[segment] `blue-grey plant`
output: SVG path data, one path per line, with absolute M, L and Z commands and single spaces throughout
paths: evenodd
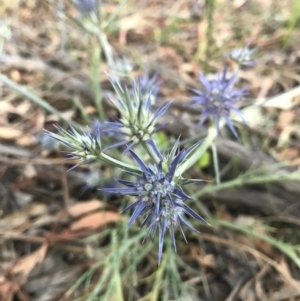
M 159 72 L 155 72 L 151 77 L 149 72 L 147 72 L 140 76 L 138 77 L 137 80 L 141 88 L 142 95 L 143 94 L 146 98 L 149 94 L 151 98 L 151 103 L 154 104 L 161 86 L 162 82 L 163 81 L 159 80 L 158 79 Z
M 76 168 L 77 166 L 95 161 L 99 157 L 101 156 L 102 151 L 102 147 L 100 137 L 100 125 L 95 130 L 95 132 L 81 130 L 83 131 L 81 133 L 77 131 L 71 126 L 69 131 L 65 130 L 59 126 L 56 126 L 57 131 L 58 130 L 59 134 L 51 133 L 53 132 L 46 131 L 50 137 L 54 138 L 70 149 L 71 151 L 68 152 L 69 158 L 71 160 L 78 159 L 80 162 L 71 169 Z
M 117 58 L 113 60 L 111 65 L 109 66 L 110 68 L 111 74 L 117 78 L 120 78 L 125 77 L 123 78 L 129 77 L 134 68 L 134 64 L 131 62 L 129 60 L 126 56 L 121 57 L 123 58 Z
M 171 102 L 159 107 L 154 113 L 151 108 L 151 93 L 143 94 L 140 81 L 132 81 L 132 89 L 128 88 L 124 83 L 123 85 L 118 81 L 111 77 L 110 80 L 116 94 L 114 97 L 108 98 L 119 112 L 121 116 L 118 122 L 111 122 L 108 124 L 112 127 L 108 131 L 124 135 L 124 140 L 116 143 L 108 148 L 107 149 L 129 144 L 125 152 L 127 151 L 135 145 L 142 143 L 149 142 L 151 143 L 151 139 L 154 133 L 166 126 L 168 123 L 157 125 L 157 122 L 170 106 Z
M 57 126 L 58 134 L 48 132 L 51 136 L 70 148 L 69 155 L 72 159 L 80 159 L 78 165 L 96 160 L 102 161 L 112 166 L 121 168 L 130 175 L 134 177 L 133 181 L 122 179 L 117 181 L 127 187 L 107 187 L 101 190 L 105 193 L 113 193 L 133 196 L 137 199 L 125 208 L 124 211 L 133 210 L 128 226 L 132 225 L 139 217 L 144 217 L 141 226 L 147 227 L 145 239 L 149 236 L 153 238 L 158 229 L 158 259 L 159 263 L 162 257 L 164 237 L 167 230 L 169 231 L 174 249 L 176 250 L 175 234 L 174 230 L 177 228 L 186 241 L 182 225 L 193 231 L 197 231 L 186 218 L 186 216 L 192 217 L 207 225 L 206 221 L 185 203 L 192 199 L 181 189 L 185 184 L 201 182 L 197 179 L 182 178 L 182 174 L 195 163 L 207 148 L 212 145 L 220 129 L 220 121 L 223 117 L 236 137 L 237 133 L 229 117 L 232 110 L 241 116 L 241 112 L 236 106 L 235 102 L 246 94 L 244 89 L 233 89 L 237 75 L 235 74 L 227 78 L 227 65 L 224 69 L 214 80 L 209 80 L 200 73 L 199 78 L 203 85 L 203 90 L 193 89 L 196 94 L 193 98 L 192 105 L 202 109 L 202 117 L 199 124 L 203 124 L 208 119 L 213 119 L 215 127 L 214 131 L 209 131 L 208 135 L 201 146 L 200 141 L 186 150 L 179 148 L 179 138 L 169 153 L 161 153 L 155 143 L 155 133 L 167 124 L 158 124 L 158 120 L 167 110 L 171 103 L 166 104 L 153 111 L 152 101 L 156 96 L 161 83 L 157 81 L 157 74 L 151 77 L 147 75 L 134 80 L 128 85 L 111 76 L 110 80 L 115 94 L 109 99 L 121 115 L 117 121 L 104 123 L 94 122 L 92 130 L 79 131 L 72 128 L 68 131 Z M 120 161 L 107 154 L 112 148 L 125 145 L 137 165 L 128 164 L 124 155 Z M 152 162 L 149 162 L 132 150 L 133 146 L 141 145 Z M 103 148 L 102 143 L 110 139 L 100 139 L 107 134 L 119 137 L 117 142 Z
M 138 169 L 136 167 L 117 160 L 104 153 L 102 146 L 101 139 L 101 130 L 100 125 L 94 129 L 94 131 L 81 129 L 81 131 L 77 131 L 74 127 L 70 126 L 70 130 L 67 131 L 60 127 L 61 126 L 56 126 L 58 133 L 55 133 L 47 131 L 46 132 L 49 136 L 57 140 L 70 149 L 71 151 L 67 152 L 69 160 L 77 160 L 80 162 L 70 169 L 71 170 L 79 166 L 79 165 L 89 163 L 98 160 L 102 161 L 113 166 L 120 167 L 132 172 L 136 172 Z
M 101 138 L 103 139 L 107 137 L 114 138 L 114 140 L 122 140 L 123 136 L 120 134 L 114 133 L 109 131 L 110 127 L 111 129 L 110 121 L 108 120 L 101 121 L 97 119 L 95 119 L 91 125 L 91 128 L 87 130 L 91 133 L 92 136 L 100 134 Z
M 164 157 L 160 154 L 161 161 L 156 165 L 146 165 L 143 160 L 133 151 L 129 150 L 131 154 L 141 171 L 141 173 L 129 173 L 136 178 L 133 182 L 120 179 L 119 182 L 128 187 L 126 188 L 106 188 L 102 189 L 104 192 L 135 196 L 137 198 L 135 202 L 126 207 L 124 211 L 135 208 L 128 224 L 130 227 L 138 217 L 143 216 L 144 219 L 141 225 L 147 227 L 146 237 L 150 234 L 152 239 L 158 227 L 159 231 L 158 261 L 161 261 L 165 233 L 168 228 L 171 237 L 174 249 L 176 250 L 176 246 L 174 228 L 178 228 L 185 240 L 186 240 L 181 224 L 193 231 L 198 232 L 183 216 L 186 214 L 206 224 L 206 221 L 188 206 L 183 202 L 186 200 L 191 200 L 192 198 L 183 192 L 181 186 L 188 183 L 182 179 L 175 177 L 175 172 L 179 164 L 184 161 L 197 144 L 186 150 L 181 150 L 175 155 L 178 145 L 176 142 L 168 158 Z
M 230 114 L 232 111 L 236 113 L 243 119 L 242 113 L 236 106 L 236 101 L 242 98 L 246 95 L 246 89 L 234 89 L 233 86 L 238 74 L 234 74 L 229 78 L 227 78 L 227 65 L 225 65 L 223 72 L 218 74 L 214 80 L 210 80 L 205 77 L 200 73 L 198 76 L 203 86 L 202 90 L 197 89 L 193 89 L 197 96 L 193 96 L 191 105 L 200 108 L 202 111 L 201 121 L 200 119 L 199 125 L 202 125 L 207 119 L 214 120 L 218 134 L 220 131 L 220 121 L 223 117 L 227 124 L 234 135 L 238 137 L 237 133 L 230 118 Z

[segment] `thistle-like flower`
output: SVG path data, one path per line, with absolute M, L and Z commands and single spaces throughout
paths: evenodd
M 163 82 L 158 80 L 158 72 L 155 72 L 151 77 L 147 71 L 144 75 L 138 77 L 137 80 L 141 88 L 141 91 L 142 93 L 146 98 L 150 96 L 151 98 L 151 102 L 153 105 L 155 101 L 158 93 L 160 89 L 161 83 Z
M 89 13 L 90 13 L 95 10 L 96 6 L 96 4 L 97 0 L 75 0 L 75 4 L 80 12 L 84 14 Z
M 124 211 L 135 208 L 128 224 L 130 227 L 139 216 L 145 217 L 141 225 L 147 227 L 146 238 L 150 234 L 152 239 L 158 227 L 159 230 L 158 259 L 159 263 L 162 257 L 163 243 L 166 230 L 168 229 L 171 237 L 174 249 L 176 250 L 176 245 L 174 232 L 174 228 L 178 228 L 185 240 L 186 240 L 182 227 L 182 224 L 191 230 L 198 232 L 183 216 L 186 214 L 206 224 L 208 223 L 199 215 L 183 202 L 192 198 L 184 193 L 180 186 L 189 183 L 184 179 L 176 179 L 175 172 L 177 167 L 194 149 L 198 144 L 194 145 L 186 151 L 182 150 L 175 156 L 178 145 L 178 140 L 167 158 L 163 159 L 156 165 L 146 165 L 138 155 L 130 149 L 129 151 L 141 170 L 141 174 L 135 173 L 129 173 L 137 179 L 133 182 L 124 180 L 118 180 L 128 188 L 104 188 L 103 191 L 111 193 L 119 193 L 125 195 L 129 195 L 137 197 L 136 201 L 125 208 Z
M 168 124 L 156 125 L 156 124 L 159 119 L 168 109 L 171 103 L 169 103 L 157 109 L 157 111 L 153 113 L 151 109 L 151 95 L 143 95 L 141 85 L 139 81 L 134 81 L 132 84 L 132 89 L 120 84 L 117 80 L 110 78 L 113 87 L 116 94 L 116 98 L 110 98 L 110 100 L 120 113 L 121 117 L 119 122 L 112 122 L 108 124 L 112 127 L 107 131 L 117 133 L 121 133 L 125 138 L 124 140 L 113 145 L 106 149 L 108 149 L 127 144 L 129 145 L 126 150 L 127 151 L 133 146 L 142 142 L 146 142 L 150 140 L 153 134 Z
M 79 159 L 80 161 L 79 163 L 70 169 L 71 170 L 82 164 L 89 163 L 94 161 L 100 158 L 102 151 L 100 136 L 100 131 L 101 129 L 99 125 L 95 127 L 93 132 L 87 131 L 82 130 L 82 133 L 77 132 L 71 125 L 69 132 L 56 125 L 57 131 L 58 129 L 59 134 L 57 134 L 47 131 L 48 135 L 53 138 L 57 140 L 70 149 L 68 153 L 69 157 L 69 160 Z
M 249 49 L 249 45 L 245 46 L 247 47 L 242 48 L 238 48 L 232 49 L 232 51 L 228 54 L 224 54 L 225 57 L 235 62 L 240 66 L 250 67 L 254 67 L 255 65 L 255 63 L 252 57 L 257 48 Z
M 230 129 L 236 137 L 239 137 L 229 117 L 231 110 L 235 112 L 243 119 L 242 113 L 235 105 L 235 101 L 241 98 L 246 95 L 245 89 L 235 90 L 232 87 L 235 81 L 237 76 L 236 74 L 232 75 L 229 79 L 226 78 L 227 66 L 225 66 L 223 72 L 217 75 L 217 78 L 213 80 L 209 80 L 201 74 L 198 75 L 199 79 L 204 86 L 204 90 L 193 89 L 197 96 L 192 97 L 192 106 L 199 107 L 202 111 L 202 117 L 199 123 L 200 125 L 204 123 L 207 119 L 211 119 L 215 121 L 217 130 L 218 134 L 220 130 L 220 119 L 224 118 L 226 122 Z
M 110 132 L 109 129 L 111 128 L 110 123 L 108 120 L 100 121 L 97 119 L 96 118 L 92 124 L 91 123 L 91 128 L 87 130 L 89 131 L 92 136 L 99 135 L 100 133 L 101 139 L 105 139 L 107 137 L 113 138 L 116 140 L 124 140 L 121 138 L 123 138 L 121 134 L 118 134 Z
M 114 76 L 119 77 L 129 77 L 130 74 L 134 68 L 134 64 L 128 60 L 129 59 L 125 56 L 121 57 L 123 58 L 118 58 L 113 60 L 109 66 L 111 71 Z

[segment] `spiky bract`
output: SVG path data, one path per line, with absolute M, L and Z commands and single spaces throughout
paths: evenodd
M 99 124 L 94 127 L 94 132 L 81 130 L 81 133 L 77 131 L 71 126 L 69 132 L 56 125 L 57 131 L 58 129 L 59 134 L 57 134 L 47 131 L 48 135 L 53 138 L 57 140 L 69 148 L 71 149 L 68 153 L 70 159 L 78 159 L 81 161 L 76 165 L 72 169 L 83 163 L 89 163 L 96 160 L 101 156 L 102 150 L 101 142 L 100 137 L 100 131 L 101 129 Z
M 138 77 L 137 80 L 141 88 L 141 91 L 142 93 L 146 98 L 150 96 L 151 100 L 151 103 L 154 104 L 161 85 L 162 83 L 163 82 L 158 80 L 158 72 L 155 72 L 151 77 L 148 72 Z
M 120 82 L 113 78 L 109 78 L 116 94 L 116 98 L 111 96 L 110 100 L 118 110 L 121 116 L 119 122 L 113 122 L 109 123 L 112 128 L 107 131 L 123 134 L 124 140 L 113 145 L 108 148 L 107 149 L 127 144 L 129 144 L 127 150 L 133 146 L 142 142 L 145 142 L 151 139 L 152 135 L 167 124 L 157 125 L 157 122 L 162 115 L 166 112 L 170 105 L 169 103 L 161 107 L 154 112 L 151 109 L 151 94 L 143 95 L 141 84 L 139 81 L 134 81 L 130 90 L 126 85 L 122 85 Z
M 202 111 L 202 116 L 199 125 L 203 124 L 207 119 L 211 119 L 215 121 L 218 133 L 220 129 L 220 119 L 224 118 L 226 122 L 233 134 L 237 137 L 238 135 L 229 116 L 232 110 L 236 113 L 243 119 L 242 112 L 236 107 L 235 102 L 240 99 L 246 95 L 245 89 L 241 89 L 237 90 L 233 89 L 233 85 L 235 81 L 237 76 L 236 74 L 232 75 L 228 80 L 226 76 L 227 70 L 227 66 L 225 66 L 223 72 L 217 75 L 216 79 L 209 80 L 201 74 L 198 75 L 200 80 L 203 85 L 204 90 L 192 89 L 197 95 L 192 97 L 192 106 L 199 107 Z

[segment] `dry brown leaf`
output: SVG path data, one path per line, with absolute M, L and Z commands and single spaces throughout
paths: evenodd
M 216 267 L 216 264 L 214 255 L 210 254 L 202 254 L 203 252 L 201 248 L 196 247 L 191 249 L 192 255 L 193 258 L 197 260 L 200 264 L 200 265 L 208 267 L 212 267 L 212 268 Z
M 264 286 L 264 279 L 266 275 L 270 270 L 270 266 L 268 265 L 264 265 L 259 272 L 255 275 L 254 280 L 255 284 L 254 285 L 256 293 L 257 296 L 259 300 L 267 300 L 268 298 L 265 291 Z
M 279 113 L 278 122 L 278 126 L 281 128 L 285 128 L 285 127 L 290 125 L 294 119 L 295 117 L 295 112 L 290 110 L 286 111 L 283 111 Z
M 283 286 L 280 290 L 276 291 L 273 293 L 271 295 L 267 300 L 268 301 L 278 301 L 289 300 L 293 300 L 295 299 L 291 299 L 300 295 L 300 281 L 293 280 L 293 284 L 289 284 L 285 286 Z
M 67 290 L 72 287 L 77 280 L 81 276 L 85 269 L 84 265 L 77 264 L 69 265 L 65 263 L 60 259 L 61 255 L 57 254 L 53 254 L 46 256 L 45 262 L 41 266 L 41 272 L 37 274 L 38 276 L 32 277 L 30 276 L 26 284 L 22 287 L 22 291 L 26 292 L 27 294 L 34 293 L 34 298 L 30 298 L 30 300 L 19 300 L 22 301 L 42 301 L 40 300 L 49 301 L 58 301 L 67 300 L 67 298 L 63 298 Z M 76 298 L 70 298 L 69 296 L 68 300 L 73 300 Z
M 265 98 L 268 94 L 270 90 L 274 84 L 274 78 L 271 76 L 268 76 L 261 78 L 259 82 L 260 91 L 258 93 L 257 97 L 258 99 L 263 98 Z
M 74 218 L 76 218 L 80 216 L 88 213 L 92 211 L 94 211 L 103 207 L 103 205 L 99 200 L 95 199 L 92 200 L 84 202 L 79 202 L 73 205 L 68 208 L 68 213 Z
M 23 99 L 22 103 L 18 104 L 18 106 L 16 106 L 16 113 L 22 116 L 26 114 L 32 110 L 33 109 L 32 105 L 33 104 L 28 101 L 24 101 Z
M 293 125 L 293 120 L 295 119 L 296 115 L 295 111 L 289 110 L 287 111 L 282 111 L 279 113 L 278 122 L 278 126 L 281 130 L 281 132 L 278 138 L 277 147 L 280 148 L 284 147 L 288 145 L 291 138 L 292 132 L 297 131 Z M 297 149 L 296 151 L 296 157 L 298 154 Z M 289 158 L 293 158 L 292 156 Z
M 11 229 L 16 228 L 20 226 L 22 226 L 27 222 L 28 222 L 30 218 L 35 217 L 37 217 L 46 214 L 48 211 L 47 205 L 40 203 L 31 203 L 31 204 L 24 208 L 24 209 L 9 215 L 8 215 L 4 218 L 0 220 L 0 228 L 5 229 Z
M 21 130 L 14 128 L 6 126 L 0 126 L 0 139 L 9 140 L 13 140 L 22 136 L 23 134 L 23 132 Z
M 9 102 L 2 101 L 1 103 L 0 101 L 0 115 L 3 114 L 15 112 L 15 109 L 13 105 Z
M 26 134 L 24 135 L 20 138 L 16 140 L 16 144 L 22 146 L 29 146 L 35 144 L 36 144 L 36 139 L 33 135 L 29 134 Z
M 297 284 L 297 281 L 292 277 L 290 269 L 285 259 L 283 257 L 278 264 L 278 268 L 280 269 L 281 273 L 285 278 L 284 280 L 286 284 L 290 285 L 294 285 L 297 289 L 298 288 L 299 294 L 300 292 L 300 288 Z
M 45 121 L 45 116 L 44 112 L 40 111 L 37 111 L 37 112 L 33 118 L 32 118 L 30 122 L 31 122 L 31 125 L 34 129 L 42 131 L 44 129 Z
M 0 300 L 12 301 L 14 295 L 16 291 L 17 293 L 18 288 L 17 284 L 15 282 L 4 279 L 2 282 L 0 279 Z
M 216 266 L 215 258 L 213 254 L 207 254 L 199 258 L 199 262 L 200 262 L 202 266 L 215 268 Z
M 0 229 L 12 229 L 20 226 L 26 223 L 28 219 L 29 218 L 25 215 L 21 213 L 21 214 L 19 212 L 6 216 L 6 217 L 1 219 L 0 222 Z
M 45 257 L 47 251 L 48 245 L 45 243 L 37 250 L 31 254 L 22 258 L 19 259 L 14 265 L 11 270 L 11 274 L 12 272 L 16 277 L 18 274 L 19 278 L 19 284 L 22 284 L 21 285 L 25 283 L 28 277 L 28 276 L 35 266 L 43 261 Z
M 108 211 L 104 212 L 98 212 L 84 217 L 75 222 L 70 226 L 70 230 L 75 232 L 76 231 L 80 231 L 84 229 L 94 230 L 111 222 L 114 222 L 119 220 L 120 218 L 118 214 L 114 212 Z
M 23 173 L 24 177 L 28 178 L 26 179 L 31 179 L 37 176 L 38 174 L 36 169 L 33 165 L 29 165 L 29 164 L 24 168 Z
M 288 148 L 284 148 L 281 152 L 278 153 L 277 157 L 280 161 L 293 160 L 298 159 L 299 157 L 299 149 L 295 147 L 286 147 Z M 282 146 L 281 144 L 280 146 Z
M 148 18 L 147 17 L 147 12 L 145 11 L 138 11 L 140 12 L 124 17 L 120 18 L 119 22 L 119 26 L 121 30 L 129 31 L 130 30 L 136 30 L 140 32 L 147 27 L 154 27 L 154 22 Z
M 299 167 L 300 169 L 300 158 L 298 158 L 296 159 L 291 161 L 290 164 L 293 166 Z
M 246 4 L 247 0 L 234 0 L 233 3 L 233 4 L 236 9 L 240 8 L 244 5 Z
M 241 243 L 253 247 L 253 246 L 259 251 L 270 256 L 274 256 L 274 250 L 272 246 L 267 242 L 261 239 L 254 237 L 250 241 L 247 236 L 241 235 L 236 239 L 236 240 Z M 264 225 L 262 225 L 259 221 L 254 218 L 250 216 L 247 216 L 239 215 L 235 222 L 240 225 L 246 226 L 250 226 L 254 228 L 256 232 L 262 234 L 262 235 L 266 235 L 266 231 Z
M 31 110 L 32 110 L 32 106 L 30 102 L 23 101 L 22 103 L 17 106 L 15 106 L 9 102 L 3 101 L 4 102 L 0 102 L 0 115 L 2 114 L 13 113 L 22 116 L 26 114 Z M 0 4 L 1 2 L 1 0 L 0 0 Z
M 4 13 L 8 11 L 6 10 L 13 10 L 17 8 L 18 6 L 19 0 L 1 0 L 0 3 L 0 16 L 3 16 Z

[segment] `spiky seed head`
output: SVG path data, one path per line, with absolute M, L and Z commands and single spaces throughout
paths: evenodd
M 76 165 L 72 169 L 83 163 L 88 163 L 100 158 L 102 151 L 100 136 L 100 127 L 99 125 L 95 127 L 93 132 L 89 130 L 85 131 L 81 129 L 81 133 L 77 131 L 70 125 L 70 130 L 67 131 L 60 127 L 61 126 L 56 126 L 57 130 L 58 130 L 58 134 L 46 131 L 49 136 L 57 140 L 69 148 L 70 150 L 68 153 L 70 159 L 78 159 L 81 161 Z
M 139 80 L 132 82 L 132 90 L 125 85 L 120 83 L 117 79 L 110 77 L 110 78 L 116 97 L 111 97 L 110 100 L 117 109 L 121 116 L 119 122 L 114 122 L 110 123 L 111 129 L 107 130 L 114 133 L 121 133 L 124 137 L 123 145 L 128 144 L 131 146 L 150 140 L 153 134 L 166 125 L 157 125 L 157 121 L 166 111 L 169 107 L 171 103 L 169 103 L 161 107 L 154 112 L 151 109 L 151 95 L 147 94 L 148 95 L 143 94 L 141 83 Z M 110 148 L 123 144 L 119 142 L 116 144 L 111 146 Z
M 141 91 L 145 98 L 151 97 L 151 104 L 154 104 L 155 102 L 161 86 L 162 83 L 163 82 L 158 80 L 158 72 L 155 72 L 151 77 L 148 71 L 141 76 L 138 77 L 137 80 L 141 88 Z
M 217 129 L 219 133 L 219 127 L 220 119 L 224 118 L 226 122 L 233 134 L 237 137 L 238 135 L 229 117 L 231 112 L 233 111 L 239 115 L 243 120 L 242 112 L 236 107 L 235 102 L 239 99 L 243 98 L 246 94 L 245 89 L 241 89 L 237 90 L 233 88 L 233 86 L 237 76 L 236 73 L 229 78 L 227 78 L 227 66 L 225 66 L 223 72 L 217 75 L 215 79 L 209 80 L 201 74 L 198 75 L 201 82 L 203 86 L 203 90 L 193 89 L 196 94 L 197 95 L 192 97 L 192 104 L 190 105 L 200 108 L 202 111 L 202 116 L 199 125 L 203 124 L 208 118 L 215 121 Z
M 147 227 L 146 237 L 148 236 L 153 237 L 158 227 L 159 230 L 158 261 L 161 261 L 164 237 L 167 228 L 169 230 L 174 248 L 176 249 L 174 230 L 177 227 L 185 239 L 184 233 L 182 228 L 182 224 L 193 231 L 197 231 L 185 218 L 185 214 L 195 218 L 206 224 L 206 221 L 183 202 L 192 198 L 186 195 L 179 185 L 179 181 L 175 177 L 176 167 L 190 154 L 190 149 L 186 151 L 182 150 L 175 155 L 171 155 L 172 159 L 164 171 L 163 166 L 164 157 L 160 154 L 161 160 L 159 164 L 155 165 L 146 165 L 143 161 L 136 153 L 131 150 L 129 151 L 141 170 L 141 174 L 130 173 L 135 177 L 135 181 L 118 180 L 128 188 L 104 188 L 104 192 L 135 196 L 137 200 L 123 210 L 134 209 L 128 224 L 129 227 L 138 217 L 143 216 L 144 218 L 142 225 Z
M 118 58 L 112 61 L 112 62 L 109 66 L 112 73 L 115 77 L 129 77 L 130 73 L 132 72 L 134 68 L 134 64 L 133 63 L 129 61 L 127 57 L 123 56 L 122 58 Z

